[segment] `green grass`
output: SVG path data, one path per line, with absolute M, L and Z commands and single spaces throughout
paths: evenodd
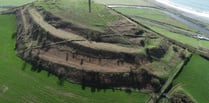
M 175 83 L 176 84 L 181 83 L 182 85 L 183 91 L 187 93 L 185 94 L 188 94 L 193 97 L 193 99 L 199 103 L 205 103 L 209 101 L 209 97 L 208 99 L 209 93 L 209 74 L 208 76 L 209 70 L 209 61 L 199 56 L 194 54 L 189 62 L 183 69 L 179 76 L 176 78 Z
M 199 46 L 203 47 L 204 48 L 209 48 L 209 42 L 204 40 L 198 40 L 194 38 L 189 37 L 182 34 L 178 34 L 170 31 L 165 28 L 162 28 L 162 27 L 152 23 L 148 22 L 145 21 L 140 19 L 134 18 L 137 21 L 144 25 L 161 34 L 169 38 L 176 40 L 185 44 L 187 44 L 197 48 Z M 177 21 L 173 19 L 167 15 L 164 14 L 160 12 L 155 10 L 141 9 L 123 8 L 116 8 L 116 10 L 121 12 L 125 14 L 126 15 L 130 15 L 139 16 L 143 17 L 148 18 L 150 19 L 172 24 L 172 25 L 176 25 L 176 26 L 191 30 L 191 28 L 184 24 Z M 193 31 L 195 31 L 194 29 Z
M 51 11 L 50 12 L 66 21 L 70 22 L 82 27 L 101 31 L 105 29 L 108 25 L 114 21 L 117 21 L 118 19 L 122 19 L 122 17 L 117 15 L 117 14 L 103 5 L 94 3 L 93 1 L 92 6 L 92 11 L 93 12 L 89 13 L 88 8 L 88 4 L 87 0 L 57 0 L 57 2 L 56 3 L 48 2 L 39 2 L 34 5 L 39 6 L 40 6 L 44 7 L 47 11 Z M 65 12 L 62 11 L 64 10 Z
M 0 42 L 1 46 L 0 55 L 0 103 L 144 103 L 149 97 L 149 95 L 139 92 L 126 93 L 125 91 L 121 91 L 117 90 L 113 91 L 109 89 L 93 92 L 91 92 L 91 88 L 87 87 L 83 90 L 80 85 L 70 83 L 65 81 L 63 85 L 58 85 L 59 80 L 54 75 L 48 76 L 46 71 L 37 72 L 31 71 L 31 65 L 25 65 L 25 62 L 16 56 L 16 53 L 14 49 L 15 45 L 15 39 L 11 39 L 12 35 L 15 31 L 15 15 L 0 15 Z
M 158 32 L 163 35 L 172 39 L 176 40 L 185 44 L 192 45 L 190 46 L 196 47 L 200 46 L 205 48 L 209 48 L 209 42 L 204 40 L 198 40 L 194 38 L 189 37 L 184 35 L 171 32 L 165 29 L 160 28 L 153 26 L 154 27 L 149 27 L 152 29 L 157 32 Z
M 0 8 L 0 11 L 6 10 L 8 9 L 2 8 Z
M 135 5 L 144 5 L 150 6 L 154 5 L 146 0 L 93 0 L 96 2 L 104 4 L 122 4 Z
M 36 0 L 0 0 L 0 5 L 7 5 L 14 6 L 18 6 L 29 3 L 34 1 Z
M 147 39 L 146 42 L 146 47 L 149 48 L 158 47 L 160 44 L 162 40 L 163 39 L 159 38 L 157 39 Z
M 194 29 L 181 22 L 178 21 L 166 14 L 161 12 L 158 10 L 151 9 L 141 8 L 140 9 L 136 8 L 114 8 L 118 11 L 123 13 L 127 15 L 133 16 L 137 16 L 153 20 L 164 23 L 166 23 L 179 27 L 183 28 L 187 30 L 195 31 Z
M 187 44 L 196 48 L 199 46 L 203 47 L 204 48 L 209 48 L 209 41 L 202 40 L 198 40 L 194 38 L 186 36 L 182 34 L 180 34 L 174 33 L 170 31 L 155 25 L 150 23 L 148 23 L 138 19 L 134 19 L 146 26 L 159 33 L 169 38 L 173 39 L 182 43 Z
M 174 52 L 173 50 L 173 46 L 172 44 L 166 53 L 162 58 L 157 61 L 152 62 L 150 65 L 152 68 L 155 68 L 153 74 L 157 75 L 157 76 L 162 78 L 164 79 L 169 77 L 171 73 L 183 60 L 181 59 L 180 58 L 178 54 L 179 53 Z M 179 48 L 179 51 L 181 51 L 183 50 Z

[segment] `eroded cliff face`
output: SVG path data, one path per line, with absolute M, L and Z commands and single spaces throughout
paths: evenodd
M 18 56 L 25 60 L 33 65 L 32 69 L 36 70 L 40 70 L 40 68 L 47 70 L 48 72 L 56 75 L 61 78 L 85 85 L 89 85 L 103 87 L 127 87 L 142 88 L 146 88 L 150 90 L 157 91 L 161 88 L 161 82 L 159 78 L 146 71 L 146 67 L 143 67 L 143 63 L 149 62 L 146 55 L 142 54 L 133 53 L 125 52 L 116 52 L 112 51 L 93 48 L 86 46 L 82 45 L 83 40 L 70 40 L 57 37 L 59 36 L 54 36 L 52 33 L 57 30 L 56 27 L 61 22 L 57 22 L 57 25 L 54 19 L 53 25 L 48 23 L 48 24 L 53 26 L 49 29 L 54 29 L 48 32 L 48 29 L 43 27 L 45 22 L 34 20 L 35 15 L 32 15 L 30 10 L 35 8 L 25 6 L 21 8 L 16 12 L 17 18 L 17 39 L 16 48 Z M 74 28 L 67 24 L 68 28 L 74 29 Z M 95 33 L 94 31 L 91 33 Z

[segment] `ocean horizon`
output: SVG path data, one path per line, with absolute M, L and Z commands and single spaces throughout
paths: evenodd
M 173 8 L 187 13 L 192 14 L 198 17 L 201 17 L 206 20 L 209 21 L 209 0 L 154 0 L 160 3 L 168 6 Z

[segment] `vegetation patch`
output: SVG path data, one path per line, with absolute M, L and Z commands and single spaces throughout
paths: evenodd
M 122 18 L 109 9 L 103 5 L 92 2 L 92 11 L 93 12 L 89 13 L 88 5 L 88 1 L 86 0 L 85 1 L 81 0 L 58 0 L 55 2 L 51 1 L 43 2 L 39 2 L 35 3 L 36 6 L 40 6 L 42 7 L 53 14 L 54 15 L 60 17 L 60 18 L 69 22 L 77 25 L 81 27 L 87 28 L 100 31 L 104 31 L 104 30 L 108 25 L 110 23 L 117 20 L 122 19 Z M 64 10 L 65 12 L 62 11 Z
M 173 72 L 176 68 L 179 68 L 179 66 L 183 61 L 184 60 L 180 58 L 180 54 L 184 51 L 183 49 L 173 45 L 169 47 L 168 50 L 165 55 L 161 58 L 148 64 L 151 68 L 156 68 L 153 70 L 153 74 L 154 74 L 163 79 L 167 79 Z M 173 50 L 174 47 L 176 47 L 178 51 Z M 185 53 L 184 53 L 185 55 L 187 54 Z
M 124 14 L 129 16 L 140 23 L 161 34 L 171 39 L 173 39 L 182 43 L 185 44 L 192 46 L 196 48 L 200 48 L 207 52 L 208 51 L 207 48 L 209 48 L 209 42 L 205 40 L 200 40 L 193 37 L 193 35 L 197 34 L 197 30 L 193 29 L 185 24 L 180 22 L 165 14 L 157 10 L 152 9 L 140 8 L 142 9 L 128 8 L 114 8 L 118 11 L 124 13 Z
M 201 47 L 204 48 L 209 48 L 209 42 L 205 40 L 201 40 L 194 38 L 190 37 L 180 34 L 172 32 L 168 30 L 155 25 L 150 23 L 144 22 L 142 20 L 136 19 L 138 21 L 141 23 L 142 23 L 150 28 L 155 31 L 169 38 L 180 42 L 184 44 L 186 44 L 192 46 L 196 48 L 200 47 L 201 49 Z
M 133 5 L 141 5 L 152 6 L 154 5 L 146 0 L 122 0 L 124 1 L 118 0 L 93 0 L 96 2 L 104 4 L 120 4 Z
M 145 18 L 150 21 L 155 20 L 153 21 L 158 21 L 160 25 L 161 22 L 161 25 L 168 24 L 178 27 L 183 28 L 187 30 L 195 31 L 196 32 L 194 29 L 183 23 L 173 18 L 159 10 L 151 8 L 147 7 L 149 8 L 139 8 L 141 9 L 137 8 L 115 8 L 115 10 L 116 10 L 123 13 L 124 14 L 125 14 L 134 18 L 140 17 Z
M 6 10 L 8 9 L 2 8 L 0 8 L 0 11 Z

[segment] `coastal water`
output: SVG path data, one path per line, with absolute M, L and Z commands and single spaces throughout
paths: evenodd
M 209 0 L 168 0 L 171 2 L 176 4 L 181 7 L 188 8 L 186 9 L 191 9 L 196 11 L 208 13 L 207 12 L 209 13 Z
M 190 14 L 194 15 L 195 17 L 200 19 L 205 20 L 209 23 L 209 0 L 154 0 L 156 1 L 163 4 L 171 7 L 184 12 Z

